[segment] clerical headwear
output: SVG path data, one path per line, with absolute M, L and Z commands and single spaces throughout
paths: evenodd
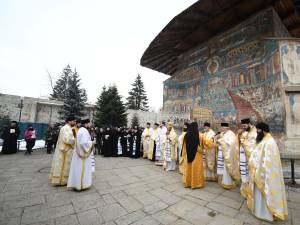
M 210 123 L 206 122 L 205 121 L 204 126 L 209 127 L 210 127 Z
M 250 119 L 248 118 L 243 119 L 241 120 L 241 124 L 249 124 L 250 123 Z
M 150 122 L 146 122 L 148 123 L 146 124 L 150 126 L 152 124 Z
M 158 125 L 160 124 L 156 123 L 153 125 L 160 126 Z
M 70 115 L 66 118 L 66 122 L 75 121 L 76 120 L 75 117 L 76 116 Z
M 82 123 L 82 121 L 79 117 L 76 121 L 76 124 L 78 124 Z
M 261 122 L 257 124 L 256 123 L 256 127 L 257 129 L 261 129 L 261 130 L 266 132 L 270 132 L 268 124 L 264 123 L 265 122 Z
M 221 123 L 221 127 L 229 127 L 229 123 Z
M 173 123 L 172 122 L 168 122 L 168 128 L 172 128 L 173 127 Z
M 88 119 L 85 119 L 81 120 L 81 123 L 84 124 L 90 123 L 90 119 L 86 118 Z

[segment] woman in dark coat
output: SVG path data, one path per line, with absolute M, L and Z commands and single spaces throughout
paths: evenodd
M 1 138 L 4 140 L 2 148 L 2 154 L 12 154 L 17 153 L 18 149 L 17 148 L 17 140 L 19 136 L 20 132 L 19 128 L 16 121 L 12 121 L 10 126 L 5 129 L 3 133 Z

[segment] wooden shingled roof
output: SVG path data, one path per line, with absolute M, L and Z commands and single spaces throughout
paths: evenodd
M 178 56 L 196 46 L 200 44 L 238 24 L 253 14 L 271 6 L 273 7 L 292 36 L 296 37 L 300 37 L 300 0 L 199 0 L 191 6 L 175 17 L 166 26 L 151 43 L 144 53 L 141 59 L 141 65 L 149 68 L 172 76 L 177 70 L 178 60 Z

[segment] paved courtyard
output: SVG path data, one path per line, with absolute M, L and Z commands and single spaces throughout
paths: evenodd
M 142 225 L 170 224 L 175 225 L 205 224 L 214 225 L 270 224 L 258 220 L 249 213 L 242 198 L 237 190 L 233 191 L 224 190 L 215 183 L 209 182 L 205 188 L 200 190 L 193 190 L 182 188 L 181 177 L 177 172 L 164 172 L 161 168 L 154 165 L 150 161 L 141 159 L 115 158 L 104 158 L 96 156 L 97 169 L 95 176 L 94 185 L 90 190 L 82 192 L 69 191 L 64 187 L 51 187 L 48 182 L 48 176 L 52 155 L 47 155 L 44 151 L 34 152 L 31 157 L 26 157 L 21 153 L 14 155 L 0 155 L 0 224 L 45 225 L 96 225 L 100 224 L 119 225 L 125 225 L 129 224 Z M 289 222 L 276 222 L 273 224 L 300 224 L 300 194 L 299 189 L 288 189 Z

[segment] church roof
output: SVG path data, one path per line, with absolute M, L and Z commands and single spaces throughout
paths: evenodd
M 300 0 L 199 0 L 191 6 L 172 19 L 150 44 L 144 53 L 141 59 L 140 64 L 151 69 L 167 74 L 172 75 L 177 72 L 178 56 L 194 47 L 227 30 L 243 21 L 253 14 L 269 7 L 273 7 L 280 17 L 283 23 L 293 37 L 300 37 Z

